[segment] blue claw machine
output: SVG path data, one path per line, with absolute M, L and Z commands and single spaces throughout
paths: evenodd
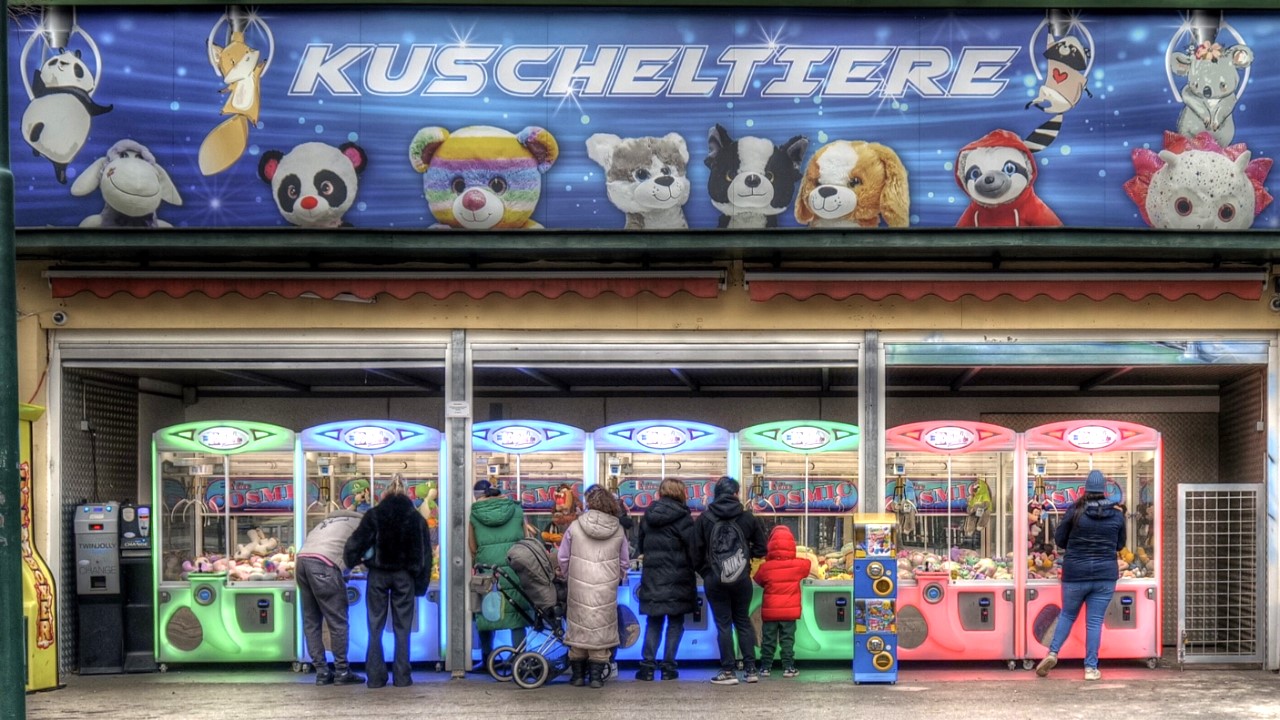
M 298 481 L 297 497 L 305 497 L 305 503 L 299 503 L 298 524 L 303 529 L 302 538 L 334 509 L 362 510 L 376 503 L 394 479 L 400 479 L 431 529 L 433 563 L 431 584 L 425 597 L 417 599 L 410 639 L 410 662 L 435 662 L 438 670 L 443 660 L 441 621 L 445 615 L 442 571 L 447 573 L 448 563 L 440 563 L 441 554 L 448 552 L 445 533 L 439 533 L 440 504 L 445 500 L 442 437 L 440 431 L 417 424 L 390 420 L 352 420 L 324 424 L 304 430 L 299 434 Z M 366 598 L 367 576 L 353 573 L 347 585 L 349 629 L 348 658 L 357 664 L 365 660 L 369 643 Z M 311 662 L 305 639 L 299 631 L 297 658 L 304 667 Z M 394 637 L 389 621 L 383 635 L 383 650 L 394 648 Z
M 722 474 L 741 478 L 737 466 L 736 436 L 722 428 L 702 423 L 680 420 L 643 420 L 620 423 L 598 429 L 592 435 L 592 444 L 596 459 L 594 466 L 603 485 L 619 494 L 626 509 L 638 524 L 649 505 L 656 500 L 660 483 L 667 477 L 675 477 L 685 482 L 688 489 L 688 504 L 695 515 L 704 510 L 713 497 L 714 484 Z M 719 654 L 714 623 L 703 590 L 699 585 L 696 610 L 687 617 L 679 654 L 680 659 L 717 659 Z M 633 571 L 619 591 L 619 604 L 628 607 L 643 624 L 637 595 L 641 572 Z M 642 643 L 638 641 L 618 649 L 619 660 L 641 660 Z
M 858 505 L 858 485 L 860 431 L 856 425 L 822 420 L 798 420 L 766 423 L 745 428 L 737 433 L 743 468 L 750 468 L 742 485 L 752 510 L 765 528 L 766 536 L 774 525 L 787 525 L 797 540 L 797 555 L 809 558 L 812 568 L 810 578 L 801 582 L 803 614 L 797 624 L 795 650 L 797 659 L 850 660 L 853 652 L 851 634 L 853 623 L 850 586 L 854 543 L 851 517 Z M 753 608 L 760 604 L 759 590 Z
M 591 469 L 587 461 L 588 436 L 584 430 L 560 423 L 538 420 L 497 420 L 475 423 L 472 427 L 472 449 L 475 466 L 474 475 L 498 488 L 507 496 L 520 502 L 525 515 L 526 527 L 539 534 L 551 554 L 557 549 L 564 529 L 576 516 L 581 507 L 582 490 Z M 510 631 L 500 630 L 495 633 L 494 648 L 510 647 Z M 474 659 L 479 659 L 479 636 L 473 639 Z
M 287 662 L 296 660 L 296 586 L 293 578 L 294 554 L 298 542 L 294 497 L 295 432 L 265 423 L 214 420 L 187 423 L 158 430 L 153 436 L 153 495 L 158 505 L 153 530 L 153 559 L 155 578 L 155 653 L 162 672 L 168 663 Z

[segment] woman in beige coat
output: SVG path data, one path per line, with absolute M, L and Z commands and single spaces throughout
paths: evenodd
M 619 644 L 617 617 L 617 588 L 625 577 L 630 563 L 629 550 L 617 516 L 617 502 L 608 491 L 597 485 L 587 491 L 585 497 L 587 512 L 576 519 L 565 531 L 558 553 L 559 566 L 568 583 L 567 614 L 568 628 L 564 642 L 569 646 L 571 685 L 582 686 L 587 683 L 588 663 L 590 687 L 602 687 L 611 649 Z

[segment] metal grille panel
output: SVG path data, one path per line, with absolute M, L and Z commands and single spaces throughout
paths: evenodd
M 1262 498 L 1260 486 L 1245 484 L 1186 484 L 1178 487 L 1178 512 L 1183 531 L 1179 541 L 1179 584 L 1184 590 L 1180 596 L 1178 612 L 1178 658 L 1180 663 L 1260 663 L 1263 654 L 1262 609 Z
M 67 553 L 61 563 L 59 603 L 59 664 L 61 673 L 67 674 L 78 667 L 73 514 L 75 507 L 85 501 L 136 501 L 138 494 L 138 393 L 129 381 L 106 372 L 79 370 L 63 370 L 61 405 L 62 409 L 60 476 L 62 532 L 62 546 Z M 84 419 L 92 432 L 82 429 Z

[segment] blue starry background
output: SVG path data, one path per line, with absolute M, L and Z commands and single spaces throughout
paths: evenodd
M 94 99 L 115 109 L 94 119 L 87 144 L 70 164 L 68 185 L 57 184 L 50 162 L 33 155 L 21 137 L 19 119 L 28 102 L 20 71 L 23 49 L 39 17 L 10 10 L 10 125 L 18 227 L 74 226 L 103 207 L 99 194 L 78 198 L 69 193 L 74 177 L 120 138 L 132 138 L 150 147 L 180 190 L 183 206 L 162 205 L 160 217 L 178 227 L 287 227 L 257 171 L 260 154 L 310 141 L 360 144 L 370 160 L 347 222 L 365 229 L 424 229 L 434 223 L 407 155 L 410 139 L 423 126 L 495 125 L 513 132 L 537 124 L 556 136 L 562 154 L 546 175 L 535 220 L 552 229 L 616 229 L 625 218 L 606 198 L 602 169 L 586 156 L 585 139 L 598 131 L 633 137 L 679 132 L 689 145 L 692 195 L 684 210 L 692 228 L 715 228 L 718 216 L 707 196 L 707 130 L 722 123 L 734 137 L 757 135 L 781 142 L 798 133 L 810 138 L 809 153 L 835 139 L 875 141 L 893 147 L 909 170 L 912 227 L 953 227 L 968 203 L 953 177 L 957 150 L 998 127 L 1025 136 L 1049 116 L 1026 105 L 1041 84 L 1032 68 L 1045 39 L 1041 30 L 1032 56 L 1027 48 L 1044 17 L 1043 12 L 848 12 L 816 10 L 752 12 L 585 9 L 487 9 L 355 6 L 317 9 L 266 8 L 261 16 L 275 38 L 274 55 L 263 82 L 260 123 L 250 131 L 249 149 L 234 166 L 209 178 L 198 171 L 197 150 L 204 136 L 221 121 L 222 83 L 208 62 L 205 44 L 221 13 L 211 9 L 79 8 L 76 22 L 99 46 L 103 66 Z M 923 46 L 948 48 L 955 64 L 964 46 L 1015 46 L 1022 49 L 1001 77 L 1009 83 L 996 98 L 924 97 L 910 89 L 903 98 L 762 98 L 759 90 L 784 73 L 785 65 L 760 65 L 744 97 L 569 98 L 509 96 L 491 80 L 481 94 L 469 97 L 420 96 L 380 96 L 288 95 L 303 51 L 308 43 L 374 43 L 400 46 L 392 68 L 402 66 L 411 44 L 448 45 L 464 42 L 490 45 L 586 45 L 588 59 L 599 45 L 698 45 L 708 47 L 698 78 L 723 80 L 727 69 L 713 62 L 729 45 Z M 1134 174 L 1130 152 L 1139 147 L 1161 148 L 1162 132 L 1175 126 L 1181 105 L 1166 76 L 1163 58 L 1185 19 L 1176 11 L 1133 13 L 1084 12 L 1079 18 L 1093 38 L 1094 63 L 1088 79 L 1092 94 L 1067 114 L 1059 140 L 1041 153 L 1037 192 L 1069 227 L 1143 228 L 1144 224 L 1121 185 Z M 1280 149 L 1280 74 L 1272 70 L 1280 53 L 1280 12 L 1229 12 L 1225 19 L 1255 51 L 1255 63 L 1235 113 L 1236 135 L 1258 158 Z M 1280 226 L 1278 202 L 1255 219 L 1254 229 Z M 353 85 L 362 88 L 365 59 L 346 68 Z M 27 57 L 30 71 L 39 65 L 43 44 L 37 39 Z M 254 48 L 267 44 L 256 27 L 247 36 Z M 1280 190 L 1279 169 L 1266 182 L 1272 193 Z M 782 228 L 798 226 L 790 212 L 781 215 Z M 815 66 L 810 76 L 823 79 L 830 64 Z M 550 67 L 524 66 L 529 78 Z M 214 37 L 225 39 L 225 23 Z M 1227 33 L 1218 42 L 1235 43 Z

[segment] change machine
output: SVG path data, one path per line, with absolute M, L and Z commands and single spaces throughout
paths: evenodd
M 650 504 L 656 500 L 659 486 L 663 479 L 671 477 L 684 481 L 687 487 L 689 507 L 696 514 L 705 509 L 712 499 L 715 481 L 724 474 L 743 480 L 737 470 L 736 437 L 723 428 L 696 422 L 679 420 L 644 420 L 620 423 L 598 429 L 592 435 L 600 483 L 619 494 L 627 511 L 638 522 Z M 679 654 L 680 659 L 717 659 L 719 655 L 714 623 L 703 590 L 699 587 L 697 604 L 693 613 L 687 617 Z M 627 607 L 639 618 L 638 591 L 641 573 L 633 572 L 619 591 L 619 604 Z M 642 643 L 619 648 L 618 659 L 641 660 Z
M 1055 551 L 1052 535 L 1081 493 L 1090 470 L 1100 470 L 1107 478 L 1107 500 L 1124 504 L 1127 512 L 1127 547 L 1117 553 L 1121 576 L 1104 618 L 1104 639 L 1099 653 L 1102 658 L 1146 659 L 1153 668 L 1161 652 L 1161 526 L 1162 442 L 1160 434 L 1152 428 L 1125 422 L 1087 419 L 1053 423 L 1026 430 L 1024 437 L 1029 498 L 1025 508 L 1029 542 L 1025 653 L 1027 667 L 1047 654 L 1061 608 L 1061 559 Z M 1082 612 L 1058 657 L 1076 659 L 1084 656 L 1085 625 Z
M 582 429 L 558 423 L 535 420 L 500 420 L 475 423 L 472 427 L 472 446 L 476 478 L 485 480 L 522 504 L 527 526 L 540 535 L 550 551 L 557 549 L 564 530 L 576 517 L 581 504 L 582 489 L 589 472 L 587 453 L 588 436 Z M 495 633 L 494 648 L 510 645 L 510 631 L 502 630 Z M 480 653 L 478 639 L 473 644 L 477 660 Z
M 930 421 L 893 427 L 886 432 L 885 448 L 888 460 L 885 507 L 896 516 L 898 535 L 898 653 L 901 660 L 1004 660 L 1012 670 L 1017 660 L 1015 605 L 1021 551 L 1014 547 L 1017 434 L 1006 428 L 980 422 Z
M 801 583 L 803 615 L 796 628 L 795 652 L 798 659 L 852 659 L 851 630 L 853 626 L 850 583 L 854 552 L 852 515 L 858 505 L 859 435 L 858 426 L 828 421 L 808 420 L 775 422 L 748 427 L 737 433 L 744 472 L 744 492 L 755 515 L 764 525 L 767 534 L 777 524 L 789 526 L 797 540 L 797 553 L 808 557 L 812 567 L 810 578 Z
M 440 568 L 447 570 L 448 563 L 440 563 L 441 552 L 447 552 L 444 534 L 438 532 L 439 505 L 444 499 L 441 481 L 441 434 L 437 430 L 411 423 L 386 420 L 353 420 L 325 424 L 302 431 L 298 437 L 301 456 L 296 464 L 301 479 L 295 495 L 307 499 L 299 504 L 299 523 L 304 535 L 336 509 L 361 510 L 376 502 L 395 478 L 401 480 L 430 527 L 433 543 L 432 582 L 425 597 L 417 599 L 410 639 L 411 662 L 442 662 L 441 616 L 443 618 Z M 357 663 L 365 659 L 369 643 L 366 600 L 367 576 L 355 573 L 347 584 L 349 625 L 348 658 Z M 305 666 L 311 663 L 301 631 L 299 635 L 299 662 Z M 394 636 L 389 622 L 383 636 L 383 650 L 394 647 Z
M 295 433 L 285 428 L 254 422 L 200 421 L 163 428 L 153 435 L 153 561 L 156 578 L 156 658 L 162 670 L 172 662 L 291 662 L 296 658 L 296 591 L 293 575 L 295 549 L 298 543 L 294 496 Z

